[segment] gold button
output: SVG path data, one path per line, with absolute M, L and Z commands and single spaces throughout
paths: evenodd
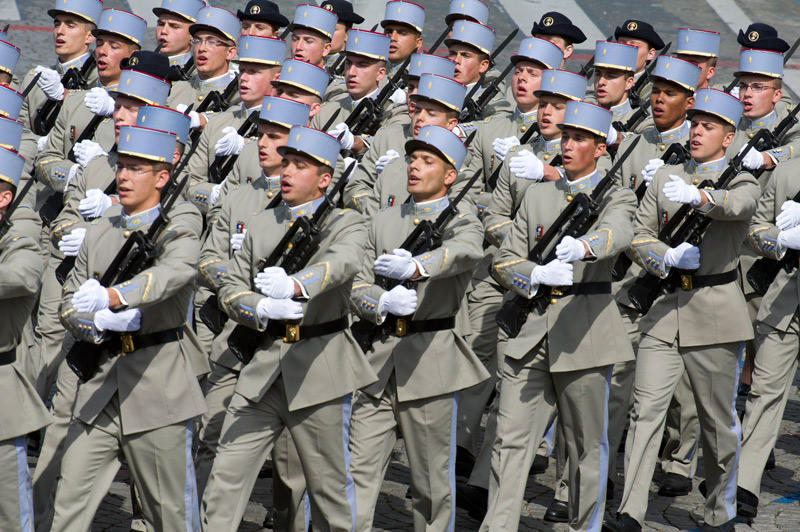
M 752 139 L 754 137 L 754 133 L 748 133 L 748 138 Z
M 197 98 L 200 103 L 203 99 L 203 96 L 198 96 L 198 98 Z
M 123 236 L 126 238 L 130 237 L 131 233 L 130 231 L 124 231 Z
M 416 218 L 415 217 L 413 221 L 414 225 L 419 225 L 420 221 L 420 219 Z
M 550 300 L 550 302 L 553 306 L 554 305 L 557 303 L 557 299 L 554 298 Z
M 695 178 L 696 179 L 693 179 L 692 183 L 695 185 L 699 184 L 699 179 Z
M 270 191 L 270 192 L 267 193 L 268 198 L 273 198 L 274 194 L 274 193 Z
M 544 154 L 543 157 L 544 161 L 549 160 L 550 156 L 548 154 Z
M 520 129 L 523 132 L 525 132 L 527 128 L 526 126 L 521 126 Z
M 571 195 L 567 195 L 566 199 L 569 203 L 570 202 L 573 200 L 573 196 Z
M 659 144 L 658 148 L 660 149 L 658 150 L 664 151 L 666 148 L 665 144 Z
M 286 247 L 287 249 L 291 249 L 293 246 L 292 242 L 290 242 L 286 244 Z

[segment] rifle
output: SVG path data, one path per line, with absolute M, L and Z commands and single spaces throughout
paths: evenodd
M 428 49 L 426 53 L 429 54 L 433 54 L 438 48 L 446 38 L 449 33 L 452 29 L 452 24 L 448 24 L 434 42 Z
M 229 174 L 238 158 L 238 154 L 223 156 L 216 156 L 214 161 L 208 168 L 208 173 L 209 181 L 215 184 L 220 184 Z M 238 136 L 249 137 L 255 134 L 258 128 L 258 122 L 259 112 L 252 112 L 239 127 L 236 132 Z
M 789 50 L 784 54 L 783 61 L 783 65 L 786 65 L 790 59 L 794 54 L 800 45 L 800 37 L 797 38 Z M 730 93 L 733 88 L 735 87 L 738 82 L 738 79 L 734 77 L 734 79 L 723 89 L 724 91 Z
M 556 258 L 556 248 L 565 236 L 579 237 L 584 235 L 598 219 L 605 197 L 617 180 L 616 174 L 626 159 L 631 154 L 641 138 L 637 137 L 594 188 L 589 196 L 583 192 L 577 193 L 529 253 L 528 259 L 542 265 L 550 262 Z M 551 291 L 545 287 L 540 286 L 536 294 L 530 299 L 517 295 L 503 304 L 496 316 L 496 323 L 512 338 L 516 338 L 527 319 L 528 314 L 535 309 L 543 313 L 550 303 Z M 563 293 L 569 293 L 569 287 L 563 287 Z
M 20 192 L 16 194 L 13 201 L 0 218 L 0 240 L 2 240 L 12 225 L 11 217 L 29 191 L 36 180 L 32 177 L 28 179 L 25 185 Z
M 512 62 L 495 78 L 487 85 L 476 102 L 472 98 L 484 79 L 485 73 L 481 75 L 481 79 L 474 85 L 464 100 L 464 104 L 459 117 L 459 122 L 467 122 L 472 121 L 481 116 L 485 107 L 499 91 L 499 86 L 515 66 Z
M 684 242 L 699 246 L 705 233 L 712 221 L 711 219 L 688 204 L 683 204 L 657 235 L 659 240 L 672 248 Z M 666 278 L 662 279 L 648 273 L 637 278 L 631 286 L 628 292 L 630 302 L 635 309 L 643 315 L 647 313 L 655 301 L 663 292 L 672 290 L 676 287 L 681 285 L 681 276 L 691 272 L 672 268 Z M 733 158 L 715 183 L 707 178 L 696 187 L 700 188 L 725 189 L 740 172 L 744 155 L 753 147 L 766 138 L 768 131 L 762 129 L 751 139 L 742 151 Z
M 579 74 L 587 78 L 590 78 L 594 70 L 595 54 L 593 54 L 591 58 L 580 68 Z M 610 35 L 604 40 L 608 41 L 612 41 L 614 35 Z
M 521 146 L 527 145 L 534 134 L 537 134 L 537 141 L 540 135 L 538 123 L 534 123 L 522 136 L 519 140 Z M 505 161 L 502 161 L 493 171 L 487 181 L 487 187 L 489 191 L 493 191 L 496 187 L 497 182 L 499 175 Z
M 392 77 L 382 89 L 374 100 L 367 97 L 363 98 L 346 119 L 345 123 L 354 135 L 365 134 L 375 134 L 383 117 L 384 109 L 394 91 L 398 89 L 401 81 L 410 63 L 411 57 L 410 55 L 401 65 Z
M 649 80 L 651 74 L 655 67 L 657 62 L 657 58 L 649 62 L 642 74 L 628 93 L 631 104 L 634 108 L 638 108 L 641 104 L 641 91 Z M 660 56 L 667 54 L 670 48 L 672 43 L 668 42 L 658 55 Z
M 161 193 L 162 210 L 145 234 L 140 230 L 133 231 L 127 239 L 102 276 L 99 281 L 102 286 L 107 287 L 129 280 L 153 265 L 158 256 L 156 243 L 169 222 L 168 214 L 180 196 L 189 179 L 188 174 L 174 187 L 167 185 Z M 76 341 L 66 356 L 67 364 L 78 377 L 81 382 L 86 382 L 94 376 L 99 368 L 103 355 L 116 356 L 116 343 L 120 341 L 122 351 L 126 352 L 126 344 L 130 343 L 130 333 L 121 333 L 119 338 L 109 338 L 107 333 L 100 344 L 80 341 Z M 173 172 L 169 182 L 172 183 L 177 174 Z
M 227 103 L 238 90 L 239 74 L 235 74 L 237 75 L 230 81 L 221 94 L 216 90 L 209 92 L 199 105 L 196 111 L 202 113 L 207 111 L 216 112 L 224 111 L 227 107 Z M 190 143 L 195 144 L 203 132 L 198 129 L 194 129 L 190 134 Z M 188 113 L 188 109 L 183 113 Z
M 344 63 L 346 59 L 346 50 L 342 49 L 340 55 L 334 63 L 334 64 L 327 68 L 326 69 L 331 77 L 339 76 L 343 74 L 344 67 Z M 375 23 L 369 31 L 374 32 L 378 29 L 379 23 Z
M 409 252 L 414 256 L 436 249 L 441 246 L 446 227 L 459 212 L 458 205 L 469 192 L 472 187 L 482 175 L 484 168 L 480 168 L 470 179 L 456 197 L 437 217 L 434 221 L 422 220 L 398 247 Z M 378 339 L 385 340 L 389 335 L 389 330 L 385 321 L 383 325 L 376 325 L 362 318 L 351 326 L 351 331 L 365 354 L 372 350 L 374 342 Z M 408 280 L 398 280 L 376 275 L 375 284 L 387 291 L 401 284 L 410 289 L 415 282 Z
M 194 56 L 190 56 L 189 60 L 182 66 L 175 65 L 171 67 L 176 73 L 178 78 L 185 81 L 190 81 L 189 73 L 194 66 Z
M 24 100 L 36 84 L 43 73 L 39 72 L 34 77 L 21 93 L 21 94 Z
M 331 211 L 335 208 L 338 195 L 342 192 L 346 183 L 355 167 L 355 163 L 351 163 L 333 188 L 324 196 L 324 200 L 311 217 L 299 217 L 291 225 L 271 254 L 267 257 L 260 259 L 255 270 L 261 271 L 266 267 L 279 265 L 290 275 L 296 273 L 302 269 L 319 248 L 321 240 L 322 225 Z M 250 362 L 262 340 L 264 333 L 240 324 L 232 330 L 227 342 L 228 346 L 232 353 L 245 365 Z
M 38 135 L 42 136 L 47 134 L 52 128 L 63 104 L 63 100 L 52 100 L 48 99 L 38 111 L 33 123 L 33 131 Z M 62 75 L 61 82 L 66 90 L 87 89 L 88 85 L 87 79 L 90 72 L 96 65 L 96 61 L 94 55 L 90 53 L 86 60 L 80 69 L 70 68 Z

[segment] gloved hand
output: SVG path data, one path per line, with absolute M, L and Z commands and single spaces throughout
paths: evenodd
M 212 188 L 209 200 L 210 206 L 215 205 L 219 199 L 223 185 L 221 183 L 212 186 Z
M 104 88 L 98 87 L 94 87 L 87 92 L 84 98 L 84 102 L 86 106 L 93 114 L 103 116 L 109 116 L 113 114 L 115 105 L 115 101 L 107 92 Z
M 518 154 L 511 158 L 509 162 L 509 169 L 516 177 L 540 182 L 544 175 L 544 165 L 535 154 L 525 149 L 518 152 Z
M 394 103 L 400 105 L 407 103 L 407 96 L 404 90 L 398 88 L 394 91 L 390 97 L 390 100 Z
M 515 136 L 511 136 L 504 138 L 495 138 L 492 144 L 495 156 L 500 161 L 504 161 L 508 152 L 512 147 L 520 145 L 519 139 Z
M 674 267 L 687 270 L 694 270 L 700 267 L 700 255 L 699 248 L 685 241 L 674 248 L 669 248 L 664 255 L 664 264 L 669 267 Z
M 729 94 L 737 98 L 739 98 L 739 94 L 740 90 L 738 86 L 739 85 L 734 85 Z
M 393 160 L 399 158 L 400 154 L 396 151 L 390 148 L 384 155 L 380 156 L 376 162 L 375 166 L 376 172 L 380 174 L 384 169 L 387 164 Z
M 222 129 L 223 136 L 215 143 L 215 153 L 219 156 L 238 155 L 244 147 L 245 142 L 243 137 L 237 133 L 236 127 L 228 126 Z
M 260 300 L 257 305 L 256 312 L 259 319 L 266 325 L 269 319 L 282 320 L 300 320 L 303 316 L 302 304 L 291 299 L 276 299 L 268 297 Z
M 746 168 L 751 170 L 755 170 L 763 167 L 764 165 L 763 153 L 751 147 L 744 156 L 742 160 L 742 165 Z M 740 153 L 748 146 L 744 146 L 739 152 Z
M 343 150 L 351 150 L 353 146 L 355 138 L 349 128 L 344 122 L 340 122 L 332 129 L 328 133 L 339 140 Z
M 255 286 L 261 293 L 270 298 L 283 299 L 293 298 L 295 291 L 295 282 L 286 273 L 282 267 L 273 266 L 266 268 L 257 274 L 254 280 Z
M 540 285 L 555 286 L 571 286 L 573 283 L 573 264 L 555 259 L 544 265 L 538 265 L 533 268 L 531 275 L 532 285 L 536 286 Z
M 85 168 L 92 159 L 99 156 L 105 156 L 107 154 L 97 142 L 88 139 L 77 143 L 74 147 L 74 151 L 76 162 Z
M 62 100 L 66 91 L 61 81 L 61 76 L 54 70 L 40 65 L 35 68 L 34 73 L 41 73 L 41 75 L 37 81 L 37 85 L 42 91 L 48 99 L 55 100 Z
M 698 188 L 685 182 L 681 177 L 671 174 L 669 177 L 670 181 L 665 184 L 663 188 L 663 192 L 667 199 L 674 202 L 696 206 L 700 204 L 702 200 L 700 192 Z
M 235 252 L 241 249 L 247 230 L 245 229 L 240 233 L 234 233 L 231 235 L 230 242 L 231 249 Z
M 558 260 L 569 263 L 584 259 L 586 255 L 586 250 L 583 241 L 567 235 L 562 238 L 556 248 L 556 255 Z
M 197 129 L 200 125 L 200 114 L 193 110 L 188 113 L 190 120 L 190 129 Z M 176 111 L 186 114 L 185 112 L 188 107 L 188 105 L 180 103 L 176 107 Z
M 776 218 L 776 226 L 781 230 L 787 230 L 796 226 L 800 225 L 800 203 L 790 200 L 786 200 L 781 206 L 781 213 Z
M 800 227 L 794 227 L 789 229 L 780 231 L 778 234 L 777 241 L 779 248 L 783 249 L 788 248 L 797 250 L 800 249 Z
M 343 160 L 344 167 L 345 169 L 349 167 L 351 163 L 355 163 L 355 165 L 351 174 L 347 175 L 346 175 L 348 182 L 350 179 L 354 174 L 358 167 L 358 160 L 352 157 L 344 157 Z
M 59 250 L 66 256 L 77 256 L 82 243 L 85 237 L 86 232 L 86 228 L 77 228 L 62 237 L 58 244 Z
M 610 146 L 616 143 L 619 136 L 617 130 L 614 128 L 613 123 L 609 127 L 606 140 L 606 146 Z
M 418 304 L 418 297 L 415 290 L 408 289 L 399 285 L 382 294 L 379 299 L 378 312 L 382 318 L 388 313 L 398 316 L 407 316 L 414 313 Z
M 49 135 L 50 134 L 37 138 L 37 153 L 39 153 L 43 151 L 46 146 L 47 142 L 49 138 Z
M 95 312 L 109 307 L 109 296 L 106 288 L 101 285 L 96 279 L 92 278 L 84 282 L 74 294 L 71 300 L 71 304 L 76 311 L 81 312 Z
M 411 253 L 406 250 L 398 248 L 393 250 L 392 254 L 381 254 L 374 262 L 374 273 L 392 279 L 403 280 L 411 278 L 417 270 L 417 264 L 413 261 Z
M 646 184 L 649 185 L 653 179 L 654 175 L 658 169 L 666 163 L 661 158 L 656 158 L 654 159 L 650 159 L 641 172 L 643 178 Z
M 100 217 L 112 204 L 112 199 L 101 190 L 96 188 L 94 189 L 89 189 L 86 193 L 86 197 L 80 201 L 78 208 L 81 215 L 86 219 L 92 219 Z
M 141 318 L 141 311 L 136 308 L 123 310 L 118 312 L 114 312 L 109 309 L 103 309 L 95 313 L 94 320 L 95 327 L 98 331 L 111 330 L 109 331 L 130 332 L 140 330 Z

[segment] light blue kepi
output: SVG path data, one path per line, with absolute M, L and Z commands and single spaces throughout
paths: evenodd
M 783 54 L 769 50 L 741 49 L 739 59 L 739 66 L 738 71 L 734 73 L 736 77 L 747 74 L 756 75 L 779 79 L 783 77 Z
M 20 49 L 17 47 L 5 41 L 0 40 L 0 73 L 5 73 L 13 75 L 17 63 L 20 55 Z
M 325 91 L 329 82 L 330 77 L 326 70 L 311 63 L 300 60 L 292 59 L 286 59 L 283 63 L 280 78 L 272 81 L 272 86 L 277 87 L 284 85 L 294 86 L 321 98 Z
M 4 117 L 0 117 L 0 147 L 1 147 L 15 151 L 19 151 L 19 148 L 23 131 L 23 124 L 19 121 Z
M 338 18 L 332 11 L 316 6 L 305 4 L 301 4 L 296 7 L 293 20 L 290 26 L 291 31 L 302 27 L 316 32 L 331 40 L 335 31 Z
M 170 132 L 135 126 L 121 126 L 119 133 L 118 154 L 124 155 L 161 163 L 172 163 L 175 150 L 176 135 Z
M 567 101 L 563 123 L 558 126 L 562 129 L 571 128 L 587 131 L 604 139 L 606 138 L 611 125 L 613 113 L 609 110 L 597 105 L 583 101 Z
M 364 30 L 352 29 L 348 31 L 345 53 L 363 56 L 373 60 L 388 61 L 389 52 L 390 38 L 384 34 Z
M 542 72 L 541 84 L 539 89 L 535 91 L 535 96 L 540 97 L 545 94 L 551 94 L 563 97 L 569 100 L 581 100 L 585 95 L 587 79 L 582 75 L 565 70 L 547 69 Z
M 420 78 L 418 92 L 410 96 L 411 101 L 425 100 L 437 103 L 457 112 L 460 112 L 467 90 L 465 86 L 457 81 L 433 74 L 423 74 Z
M 455 44 L 464 44 L 476 49 L 480 52 L 487 55 L 491 55 L 494 44 L 495 37 L 495 33 L 493 29 L 482 24 L 468 20 L 459 20 L 454 23 L 451 37 L 445 40 L 445 44 L 449 47 Z
M 189 116 L 174 109 L 167 107 L 151 105 L 139 107 L 137 115 L 136 125 L 142 127 L 169 132 L 175 134 L 179 142 L 186 145 L 188 138 L 191 120 Z
M 384 19 L 381 22 L 381 26 L 385 29 L 387 25 L 394 24 L 400 24 L 408 26 L 415 30 L 416 32 L 422 34 L 425 21 L 425 9 L 420 5 L 410 2 L 399 0 L 393 0 L 386 3 Z
M 104 9 L 101 14 L 96 28 L 91 31 L 94 36 L 106 34 L 116 35 L 124 38 L 141 47 L 145 39 L 146 27 L 146 21 L 142 18 L 134 14 L 127 11 L 116 9 Z
M 0 84 L 0 116 L 8 117 L 14 120 L 18 119 L 24 100 L 23 96 L 18 92 L 11 88 Z
M 285 41 L 280 39 L 270 37 L 250 36 L 242 36 L 239 41 L 239 45 L 237 49 L 238 55 L 238 62 L 244 62 L 275 66 L 281 65 L 284 58 L 284 53 L 286 45 Z
M 198 13 L 196 22 L 189 27 L 189 31 L 193 36 L 196 32 L 203 31 L 210 31 L 234 42 L 239 39 L 241 32 L 241 22 L 235 14 L 225 9 L 216 7 L 203 7 Z
M 652 74 L 653 79 L 659 79 L 667 81 L 677 85 L 687 90 L 694 92 L 701 72 L 701 68 L 695 64 L 676 57 L 662 55 L 657 58 Z
M 298 101 L 274 96 L 267 96 L 263 98 L 261 108 L 259 112 L 259 120 L 263 123 L 275 124 L 290 130 L 294 125 L 307 125 L 310 111 L 310 106 Z
M 455 71 L 455 62 L 447 58 L 438 55 L 423 53 L 414 53 L 411 57 L 407 74 L 409 78 L 418 78 L 423 74 L 429 73 L 453 79 Z
M 436 153 L 457 170 L 460 169 L 466 155 L 467 150 L 466 147 L 459 137 L 448 129 L 437 126 L 424 126 L 419 132 L 415 139 L 411 139 L 405 143 L 405 151 L 408 156 L 414 151 L 419 149 L 426 150 L 431 150 Z
M 192 23 L 196 22 L 200 9 L 206 6 L 203 0 L 162 0 L 160 7 L 155 7 L 151 10 L 157 17 L 163 14 L 173 14 L 185 19 Z
M 737 98 L 723 91 L 715 89 L 701 89 L 696 93 L 694 106 L 687 111 L 687 116 L 690 120 L 695 113 L 703 113 L 715 116 L 735 127 L 739 123 L 743 110 L 743 103 Z
M 521 41 L 517 53 L 511 56 L 511 61 L 515 64 L 521 61 L 529 61 L 537 63 L 549 69 L 556 69 L 560 67 L 563 61 L 563 51 L 555 44 L 545 39 L 534 37 L 527 37 Z
M 594 62 L 595 67 L 602 67 L 634 73 L 635 72 L 638 49 L 636 46 L 620 43 L 605 41 L 597 41 L 595 49 Z
M 322 131 L 302 125 L 294 125 L 290 130 L 287 144 L 276 149 L 281 156 L 291 153 L 296 153 L 308 157 L 321 164 L 334 169 L 341 147 L 340 142 L 334 137 Z
M 720 35 L 718 32 L 697 29 L 683 28 L 678 30 L 676 53 L 690 55 L 705 57 L 717 57 L 719 49 Z
M 53 18 L 60 14 L 74 15 L 96 25 L 103 9 L 103 3 L 98 0 L 56 0 L 54 8 L 47 11 L 48 15 Z
M 120 76 L 120 80 L 119 84 L 108 91 L 111 96 L 124 96 L 137 99 L 149 105 L 166 105 L 168 95 L 169 95 L 171 84 L 163 79 L 135 70 L 127 69 L 123 69 Z
M 26 160 L 15 151 L 0 147 L 0 180 L 7 182 L 16 187 L 20 184 L 19 183 L 25 161 Z

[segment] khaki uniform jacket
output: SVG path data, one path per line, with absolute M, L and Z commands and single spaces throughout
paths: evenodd
M 728 284 L 701 288 L 691 291 L 677 290 L 660 295 L 655 301 L 647 314 L 641 318 L 639 328 L 640 332 L 671 344 L 677 337 L 680 347 L 702 346 L 749 340 L 753 338 L 752 326 L 739 283 L 734 281 Z M 737 269 L 740 250 L 761 189 L 750 173 L 740 173 L 731 183 L 728 189 L 707 191 L 715 204 L 706 214 L 712 221 L 700 244 L 700 268 L 695 272 L 699 275 L 719 274 Z M 658 233 L 679 209 L 681 204 L 667 200 L 663 193 L 664 186 L 669 180 L 669 175 L 681 176 L 687 183 L 697 184 L 706 179 L 716 180 L 723 170 L 710 163 L 698 166 L 693 160 L 681 165 L 662 166 L 656 173 L 641 202 L 634 221 L 634 239 L 631 245 L 632 258 L 650 274 L 665 277 L 664 255 L 669 247 L 658 239 Z
M 499 86 L 496 94 L 487 104 L 475 118 L 477 122 L 493 116 L 507 114 L 511 114 L 515 107 L 514 101 L 506 99 L 506 84 L 503 80 Z M 487 86 L 497 77 L 502 73 L 496 69 L 490 69 L 487 73 L 480 87 L 472 97 L 473 101 L 477 101 Z M 467 93 L 468 95 L 473 85 L 467 85 Z
M 557 299 L 542 312 L 533 309 L 516 338 L 508 338 L 503 355 L 518 359 L 522 358 L 546 338 L 548 343 L 549 363 L 551 372 L 573 371 L 603 366 L 633 359 L 633 353 L 617 306 L 610 294 L 568 295 Z M 602 172 L 595 172 L 590 179 L 571 183 L 565 178 L 555 181 L 538 183 L 535 187 L 530 187 L 525 194 L 509 233 L 496 253 L 493 264 L 494 277 L 509 291 L 506 298 L 518 295 L 530 297 L 533 289 L 531 277 L 535 262 L 528 260 L 528 255 L 540 236 L 548 229 L 577 192 L 589 194 L 601 178 Z M 575 283 L 611 281 L 611 268 L 617 255 L 629 246 L 633 233 L 630 221 L 636 209 L 636 199 L 631 191 L 620 187 L 607 193 L 597 221 L 582 238 L 590 247 L 595 258 L 573 262 Z M 551 287 L 541 286 L 537 290 L 549 291 Z
M 685 144 L 689 139 L 690 124 L 686 120 L 682 125 L 675 129 L 662 133 L 653 126 L 648 127 L 637 135 L 627 135 L 620 144 L 617 153 L 621 155 L 625 152 L 635 138 L 642 137 L 635 149 L 622 164 L 620 172 L 622 186 L 636 190 L 642 182 L 642 171 L 651 159 L 661 158 L 667 149 L 674 143 Z
M 363 391 L 379 398 L 394 372 L 398 399 L 404 401 L 433 397 L 467 388 L 486 380 L 490 376 L 478 358 L 455 329 L 440 331 L 412 334 L 399 338 L 393 336 L 383 342 L 376 341 L 373 352 L 367 353 L 367 358 L 380 380 Z M 414 283 L 418 298 L 418 307 L 411 320 L 427 320 L 451 317 L 458 313 L 474 268 L 483 255 L 480 223 L 474 215 L 465 212 L 453 219 L 445 230 L 441 246 L 416 257 L 429 276 Z M 378 211 L 371 220 L 369 239 L 353 289 L 351 304 L 360 317 L 374 323 L 383 321 L 378 311 L 380 296 L 386 292 L 375 283 L 373 265 L 376 258 L 382 251 L 396 249 L 415 228 L 415 221 L 436 219 L 438 211 L 427 208 L 429 212 L 411 202 Z
M 193 418 L 205 412 L 205 403 L 192 363 L 199 356 L 190 354 L 192 350 L 202 351 L 186 319 L 193 291 L 200 245 L 199 240 L 202 224 L 201 216 L 190 203 L 183 202 L 175 205 L 169 214 L 170 223 L 157 242 L 157 257 L 154 264 L 129 280 L 113 286 L 126 301 L 126 308 L 138 308 L 142 311 L 140 333 L 144 334 L 182 327 L 184 334 L 182 340 L 136 350 L 124 356 L 107 357 L 102 360 L 97 375 L 79 387 L 73 415 L 91 425 L 115 394 L 119 397 L 121 426 L 125 435 L 162 427 Z M 96 343 L 103 337 L 94 327 L 94 313 L 79 313 L 71 305 L 72 296 L 86 279 L 102 276 L 132 230 L 147 231 L 157 214 L 156 208 L 131 218 L 122 217 L 122 208 L 115 204 L 103 216 L 90 224 L 76 260 L 76 265 L 64 283 L 61 307 L 61 321 L 78 341 Z
M 38 216 L 28 207 L 19 207 L 11 217 L 12 225 L 0 242 L 0 353 L 15 349 L 21 340 L 23 329 L 28 321 L 36 301 L 44 266 L 38 243 L 40 230 Z M 37 430 L 50 423 L 50 415 L 17 360 L 10 364 L 0 365 L 0 401 L 4 406 L 0 411 L 0 441 L 8 440 Z M 22 348 L 16 356 L 27 354 L 27 350 Z
M 376 377 L 349 330 L 290 343 L 265 335 L 251 362 L 242 369 L 235 391 L 253 402 L 258 402 L 278 378 L 282 377 L 290 412 L 316 405 L 347 395 L 376 381 Z M 322 226 L 320 247 L 311 257 L 304 269 L 292 275 L 303 287 L 310 299 L 303 301 L 304 316 L 300 324 L 310 325 L 328 322 L 347 315 L 352 282 L 360 265 L 354 258 L 363 254 L 367 238 L 366 226 L 362 217 L 355 211 L 335 209 L 329 215 Z M 241 249 L 233 255 L 219 289 L 219 298 L 227 314 L 236 322 L 261 331 L 266 327 L 257 317 L 256 306 L 264 296 L 251 290 L 258 262 L 272 252 L 289 227 L 292 215 L 288 206 L 282 204 L 274 209 L 263 211 L 250 219 L 250 227 L 259 227 L 260 231 L 248 231 Z
M 311 126 L 320 129 L 327 123 L 337 110 L 339 110 L 339 114 L 333 122 L 332 127 L 341 122 L 344 122 L 355 109 L 358 104 L 353 101 L 347 92 L 334 98 L 327 99 L 325 103 L 321 108 L 320 112 L 311 119 Z M 411 122 L 406 104 L 397 104 L 389 100 L 384 109 L 384 116 L 380 123 L 379 130 L 388 127 L 397 125 L 402 126 L 410 124 Z M 364 134 L 359 135 L 368 146 L 371 142 L 374 136 Z
M 737 127 L 735 138 L 726 151 L 726 156 L 730 159 L 736 156 L 739 152 L 760 129 L 766 128 L 771 131 L 787 116 L 791 108 L 783 106 L 779 102 L 774 111 L 759 119 L 752 120 L 742 117 Z M 778 165 L 800 155 L 800 125 L 794 124 L 786 135 L 781 146 L 768 150 L 769 154 L 776 160 Z M 763 189 L 769 179 L 769 172 L 763 172 L 759 180 Z

